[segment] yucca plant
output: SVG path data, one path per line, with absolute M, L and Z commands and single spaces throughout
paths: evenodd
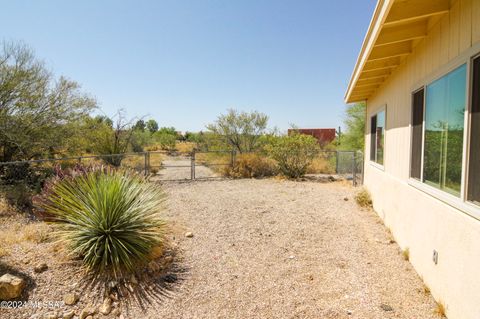
M 96 275 L 118 278 L 128 272 L 132 272 L 139 264 L 147 262 L 152 248 L 161 244 L 163 238 L 162 234 L 165 225 L 161 218 L 160 213 L 164 196 L 159 187 L 148 183 L 141 176 L 123 172 L 110 170 L 92 172 L 72 178 L 63 180 L 54 187 L 44 208 L 54 216 L 54 221 L 58 226 L 56 231 L 59 241 L 64 242 L 71 253 L 82 257 L 86 267 Z

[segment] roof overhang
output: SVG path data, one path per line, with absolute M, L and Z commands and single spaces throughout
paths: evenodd
M 367 100 L 405 59 L 412 52 L 414 47 L 427 36 L 429 29 L 445 14 L 449 12 L 452 0 L 379 0 L 376 7 L 349 83 L 345 97 L 345 103 L 352 103 Z

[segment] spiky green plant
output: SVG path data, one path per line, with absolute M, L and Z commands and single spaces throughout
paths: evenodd
M 55 216 L 55 221 L 58 226 L 56 233 L 60 241 L 64 242 L 71 253 L 81 256 L 87 268 L 97 275 L 105 275 L 118 278 L 126 272 L 132 272 L 137 265 L 148 261 L 148 257 L 153 247 L 158 246 L 163 240 L 162 232 L 165 225 L 161 218 L 160 213 L 164 196 L 159 187 L 148 183 L 141 176 L 111 170 L 92 172 L 72 178 L 63 180 L 55 186 L 45 207 L 47 211 Z

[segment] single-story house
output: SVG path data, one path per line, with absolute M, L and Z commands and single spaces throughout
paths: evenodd
M 305 129 L 307 128 L 300 129 L 294 128 L 296 129 L 288 129 L 288 135 L 290 135 L 294 133 L 294 132 L 298 133 L 312 136 L 317 139 L 318 143 L 323 146 L 324 146 L 330 143 L 335 140 L 336 134 L 336 129 L 334 128 L 321 128 Z
M 448 319 L 480 319 L 480 0 L 379 0 L 365 38 L 346 93 L 346 103 L 366 101 L 367 107 L 366 115 L 364 184 L 371 193 L 375 210 L 390 230 L 402 249 L 408 249 L 410 261 L 437 301 L 445 306 Z

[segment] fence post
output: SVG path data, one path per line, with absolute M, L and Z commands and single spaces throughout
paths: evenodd
M 235 165 L 235 149 L 232 149 L 231 154 L 231 168 L 233 169 Z
M 148 152 L 144 152 L 144 175 L 147 176 L 148 174 Z
M 148 156 L 147 157 L 148 170 L 148 174 L 150 174 L 151 170 L 150 156 L 150 154 L 151 156 L 150 151 L 147 151 Z
M 356 151 L 353 151 L 353 169 L 352 174 L 353 186 L 357 186 L 357 182 L 356 177 L 357 179 L 356 173 L 357 169 L 356 156 Z
M 191 154 L 191 180 L 195 180 L 195 149 L 194 149 Z
M 336 165 L 335 169 L 335 173 L 338 174 L 339 174 L 339 152 L 338 150 L 335 152 L 336 156 L 336 161 L 335 165 Z

